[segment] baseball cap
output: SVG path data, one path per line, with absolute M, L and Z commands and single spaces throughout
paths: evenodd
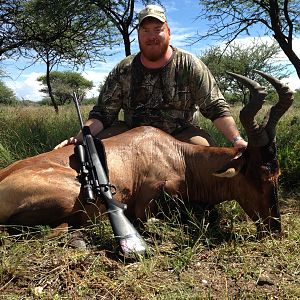
M 164 10 L 163 8 L 157 5 L 147 5 L 145 8 L 140 11 L 138 16 L 139 24 L 140 25 L 143 20 L 148 17 L 152 17 L 157 19 L 163 23 L 167 21 Z

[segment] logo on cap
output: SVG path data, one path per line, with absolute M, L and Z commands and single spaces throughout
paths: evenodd
M 143 9 L 141 10 L 138 17 L 139 21 L 139 25 L 145 18 L 149 17 L 152 17 L 157 19 L 163 23 L 167 21 L 163 8 L 157 5 L 148 5 Z

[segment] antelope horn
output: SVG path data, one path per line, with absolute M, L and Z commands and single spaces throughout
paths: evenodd
M 266 124 L 265 129 L 269 136 L 270 140 L 274 140 L 276 136 L 276 126 L 279 120 L 292 104 L 294 99 L 293 92 L 288 86 L 284 84 L 279 80 L 270 75 L 258 70 L 253 71 L 257 73 L 264 77 L 267 81 L 271 83 L 276 90 L 278 94 L 279 98 L 278 102 L 272 106 L 264 122 Z
M 248 140 L 248 144 L 254 146 L 262 146 L 268 144 L 269 140 L 267 133 L 264 129 L 259 126 L 255 119 L 255 116 L 262 107 L 265 98 L 267 94 L 264 87 L 255 81 L 248 78 L 242 75 L 230 72 L 226 72 L 247 87 L 250 91 L 250 97 L 249 101 L 240 112 L 240 120 L 247 134 Z

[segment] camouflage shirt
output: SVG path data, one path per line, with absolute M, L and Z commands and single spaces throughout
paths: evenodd
M 126 57 L 111 71 L 100 93 L 97 105 L 95 105 L 89 115 L 89 118 L 95 118 L 101 120 L 105 128 L 109 126 L 117 119 L 120 109 L 124 109 L 124 120 L 130 128 L 142 125 L 151 125 L 159 128 L 169 133 L 191 124 L 193 116 L 197 105 L 202 114 L 213 121 L 214 119 L 224 116 L 230 116 L 229 107 L 219 89 L 213 77 L 208 69 L 203 62 L 193 55 L 180 49 L 173 47 L 173 55 L 166 65 L 158 69 L 150 69 L 146 68 L 141 64 L 140 57 L 140 53 Z

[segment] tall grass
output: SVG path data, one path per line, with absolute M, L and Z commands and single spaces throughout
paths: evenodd
M 0 167 L 4 167 L 13 161 L 37 154 L 42 152 L 51 150 L 56 144 L 65 139 L 76 134 L 80 128 L 76 111 L 74 105 L 60 107 L 59 115 L 55 113 L 53 108 L 49 107 L 0 107 Z M 279 158 L 282 170 L 282 175 L 280 179 L 281 186 L 288 190 L 298 191 L 300 187 L 299 175 L 300 173 L 300 161 L 297 154 L 300 153 L 300 107 L 296 107 L 289 110 L 278 123 L 277 130 L 278 158 Z M 210 121 L 200 116 L 197 121 L 201 127 L 207 130 L 212 136 L 218 145 L 223 146 L 230 146 L 229 142 L 217 131 Z M 238 118 L 241 107 L 237 106 L 232 108 L 233 115 L 244 136 L 245 134 Z M 82 110 L 83 118 L 86 119 L 91 106 L 82 106 Z M 268 108 L 267 106 L 257 117 L 258 121 L 261 121 Z
M 67 247 L 71 236 L 67 233 L 60 237 L 49 239 L 26 234 L 10 237 L 2 235 L 3 244 L 0 248 L 0 299 L 98 299 L 117 300 L 121 299 L 162 300 L 184 299 L 188 300 L 213 299 L 299 299 L 300 295 L 299 229 L 300 219 L 288 213 L 283 214 L 283 222 L 285 226 L 286 237 L 281 239 L 270 238 L 259 241 L 255 239 L 255 230 L 253 225 L 232 202 L 224 208 L 219 228 L 215 227 L 210 228 L 205 219 L 195 218 L 187 207 L 176 206 L 176 202 L 170 210 L 171 214 L 160 220 L 150 219 L 145 225 L 143 234 L 151 250 L 150 255 L 137 260 L 125 259 L 113 253 L 114 242 L 109 224 L 105 222 L 93 224 L 85 229 L 86 239 L 89 245 L 87 251 Z
M 26 157 L 35 155 L 53 149 L 53 147 L 61 141 L 76 134 L 80 128 L 77 114 L 73 106 L 65 106 L 60 108 L 59 114 L 55 113 L 53 108 L 45 106 L 41 107 L 0 107 L 0 167 L 8 164 L 15 160 L 21 159 Z M 86 117 L 91 107 L 83 106 L 82 111 L 84 117 Z

